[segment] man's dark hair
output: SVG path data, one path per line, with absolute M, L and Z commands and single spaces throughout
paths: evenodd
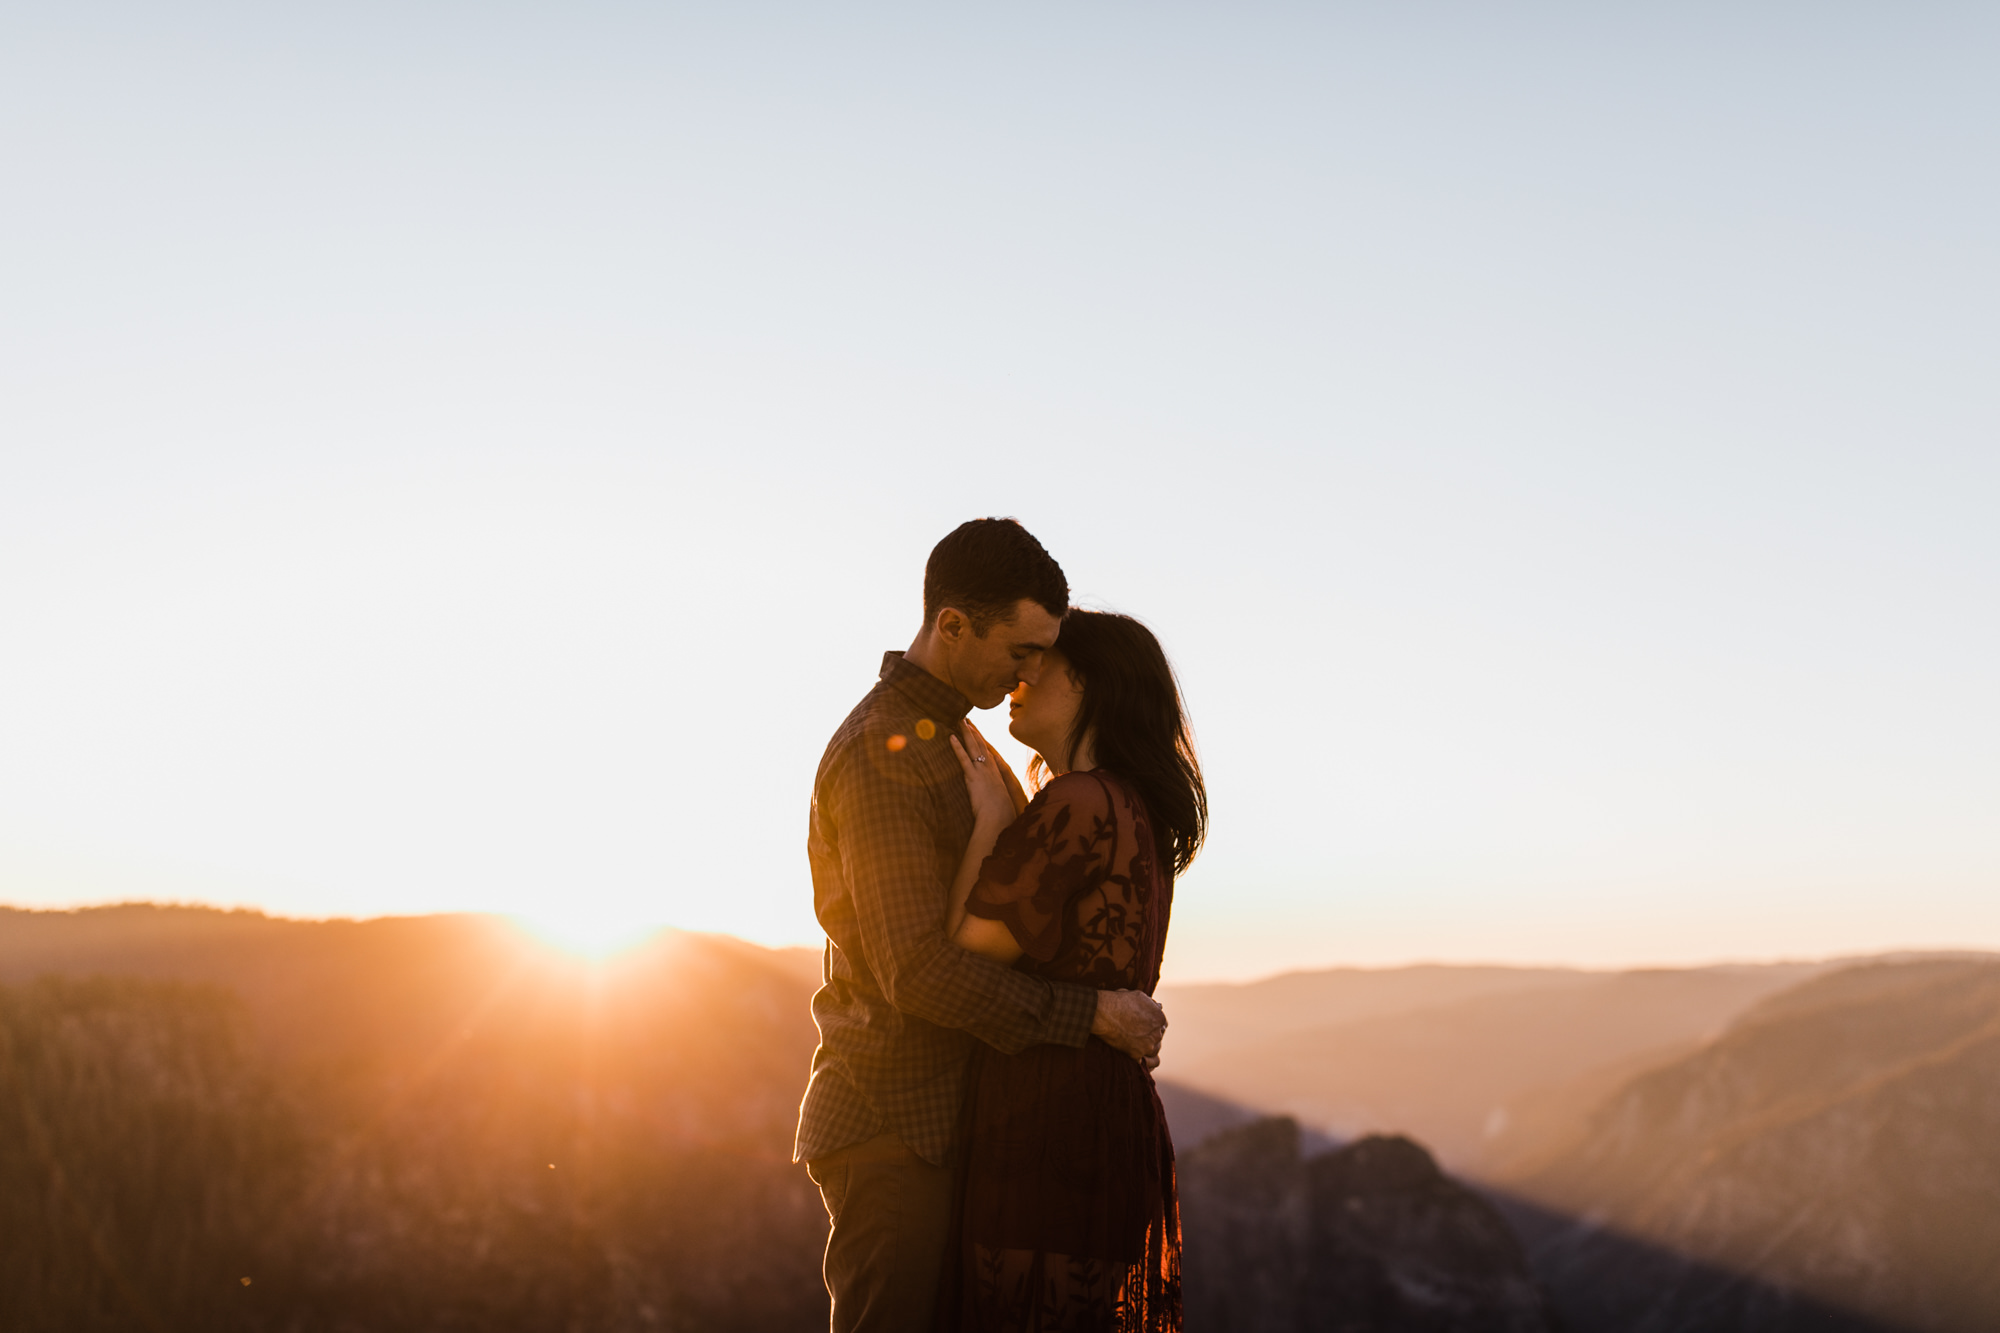
M 1068 610 L 1069 588 L 1061 567 L 1017 520 L 1010 518 L 980 518 L 961 524 L 935 546 L 926 565 L 923 593 L 926 628 L 934 624 L 939 611 L 950 605 L 967 614 L 975 634 L 983 638 L 993 624 L 1011 618 L 1020 599 L 1030 599 L 1059 619 Z

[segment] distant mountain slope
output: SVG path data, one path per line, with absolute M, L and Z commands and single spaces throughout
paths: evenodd
M 1488 1161 L 1547 1131 L 1545 1121 L 1572 1124 L 1609 1086 L 1593 1086 L 1587 1076 L 1672 1057 L 1716 1033 L 1753 1003 L 1822 969 L 1818 964 L 1603 973 L 1473 970 L 1463 979 L 1437 975 L 1451 969 L 1410 969 L 1415 975 L 1383 974 L 1384 995 L 1370 995 L 1362 983 L 1367 974 L 1336 974 L 1337 992 L 1351 1013 L 1374 1007 L 1378 1016 L 1270 1036 L 1253 1024 L 1262 1011 L 1246 997 L 1203 996 L 1192 1017 L 1183 996 L 1169 997 L 1172 1043 L 1162 1072 L 1181 1083 L 1243 1104 L 1290 1115 L 1341 1138 L 1371 1132 L 1406 1132 L 1423 1140 L 1454 1170 L 1479 1172 Z M 1471 996 L 1413 1008 L 1420 997 L 1468 990 Z
M 1169 1009 L 1172 1025 L 1163 1055 L 1170 1065 L 1196 1066 L 1212 1056 L 1250 1042 L 1264 1042 L 1334 1026 L 1427 1010 L 1463 1001 L 1523 991 L 1590 985 L 1604 974 L 1566 968 L 1436 965 L 1416 965 L 1391 968 L 1341 968 L 1289 973 L 1246 983 L 1216 983 L 1161 986 L 1159 997 Z
M 1779 1307 L 1744 1308 L 1741 1289 L 1717 1284 L 1715 1273 L 1744 1275 L 1817 1302 L 1910 1328 L 1962 1333 L 2000 1329 L 2000 961 L 1944 960 L 1853 967 L 1808 982 L 1753 1009 L 1709 1047 L 1630 1081 L 1536 1167 L 1523 1168 L 1510 1187 L 1539 1203 L 1590 1222 L 1549 1227 L 1535 1242 L 1540 1271 L 1586 1327 L 1693 1333 L 1697 1330 L 1804 1328 Z M 1605 1280 L 1628 1237 L 1706 1265 L 1666 1274 L 1657 1290 Z
M 1156 1083 L 1176 1153 L 1185 1153 L 1224 1133 L 1269 1118 L 1254 1110 L 1161 1078 Z M 1315 1130 L 1301 1127 L 1297 1131 L 1299 1152 L 1308 1158 L 1339 1148 L 1339 1142 Z
M 1168 1120 L 1171 1138 L 1177 1152 L 1183 1152 L 1219 1134 L 1260 1119 L 1259 1113 L 1228 1101 L 1163 1079 L 1156 1080 L 1156 1088 Z

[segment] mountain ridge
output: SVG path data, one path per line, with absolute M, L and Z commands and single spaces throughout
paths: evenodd
M 1990 1260 L 2000 1247 L 2000 1030 L 2000 960 L 1937 959 L 1860 965 L 1814 979 L 1747 1012 L 1715 1043 L 1629 1081 L 1537 1162 L 1522 1163 L 1504 1187 L 1578 1221 L 1550 1227 L 1531 1244 L 1556 1289 L 1586 1287 L 1619 1235 L 1867 1318 L 1951 1333 L 2000 1327 L 2000 1277 Z M 1735 1308 L 1708 1283 L 1695 1281 L 1676 1315 L 1674 1293 L 1647 1315 L 1661 1329 L 1703 1329 L 1695 1311 Z M 1637 1314 L 1630 1307 L 1604 1311 L 1607 1322 Z
M 46 1248 L 0 1253 L 0 1324 L 34 1333 L 135 1326 L 119 1284 L 138 1282 L 218 1329 L 483 1327 L 698 1328 L 764 1333 L 824 1318 L 816 1261 L 826 1223 L 816 1193 L 789 1157 L 790 1130 L 816 1035 L 808 1011 L 818 955 L 672 930 L 602 964 L 566 958 L 500 919 L 461 915 L 322 922 L 145 904 L 52 913 L 0 908 L 0 1046 L 15 1093 L 0 1110 L 0 1222 Z M 1500 968 L 1292 974 L 1192 1004 L 1163 987 L 1173 1022 L 1160 1090 L 1179 1146 L 1206 1183 L 1188 1194 L 1190 1227 L 1268 1229 L 1242 1202 L 1317 1189 L 1324 1160 L 1361 1142 L 1442 1141 L 1429 1172 L 1390 1170 L 1398 1226 L 1377 1234 L 1316 1203 L 1312 1235 L 1377 1255 L 1339 1280 L 1374 1302 L 1425 1265 L 1399 1266 L 1393 1246 L 1486 1226 L 1432 1175 L 1461 1162 L 1514 1227 L 1569 1333 L 1778 1333 L 1895 1326 L 1949 1333 L 2000 1326 L 2000 1285 L 1984 1256 L 2000 1247 L 2000 957 L 1962 952 L 1852 962 L 1547 975 Z M 1345 1088 L 1393 1133 L 1371 1141 L 1328 1117 L 1290 1130 L 1298 1184 L 1232 1182 L 1219 1141 L 1249 1134 L 1284 1100 Z M 1272 1062 L 1295 1086 L 1220 1079 L 1229 1062 Z M 211 1217 L 255 1220 L 242 1228 L 181 1218 L 178 1198 Z M 1416 1161 L 1415 1143 L 1342 1160 Z

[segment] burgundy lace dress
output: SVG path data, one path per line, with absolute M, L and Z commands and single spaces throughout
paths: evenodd
M 1010 1056 L 980 1044 L 968 1086 L 959 1207 L 940 1308 L 942 1328 L 965 1333 L 1053 1333 L 1057 1330 L 1177 1333 L 1181 1326 L 1180 1235 L 1171 1141 L 1151 1075 L 1131 1057 L 1092 1037 L 1082 1049 L 1042 1044 Z M 1064 774 L 1049 784 L 999 839 L 969 899 L 969 913 L 1006 924 L 1025 952 L 1017 967 L 1054 981 L 1153 992 L 1158 979 L 1172 896 L 1144 809 L 1134 791 L 1106 772 Z

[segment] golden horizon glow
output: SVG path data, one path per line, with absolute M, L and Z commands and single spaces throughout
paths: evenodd
M 657 921 L 641 921 L 626 913 L 572 908 L 559 913 L 512 914 L 506 918 L 535 941 L 566 954 L 589 961 L 604 961 L 638 947 L 669 927 Z

